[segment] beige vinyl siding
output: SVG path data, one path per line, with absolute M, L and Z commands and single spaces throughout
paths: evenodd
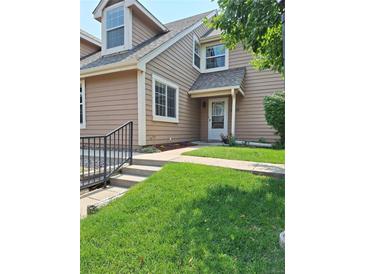
M 91 135 L 103 135 L 125 123 L 130 120 L 134 122 L 133 141 L 137 146 L 138 135 L 137 137 L 138 130 L 137 97 L 137 71 L 127 71 L 91 77 L 85 79 L 86 123 L 86 129 L 80 129 L 80 136 Z
M 208 139 L 208 109 L 209 107 L 207 98 L 204 98 L 200 99 L 200 110 L 201 108 L 200 117 L 200 140 L 205 141 L 209 140 Z M 203 104 L 205 104 L 205 107 L 203 107 Z
M 200 100 L 190 98 L 188 91 L 199 75 L 199 72 L 192 67 L 193 58 L 192 60 L 193 33 L 190 33 L 147 64 L 146 69 L 146 140 L 147 144 L 153 144 L 196 140 L 200 139 Z M 179 123 L 159 122 L 152 120 L 152 73 L 153 73 L 179 86 Z M 193 31 L 199 37 L 208 30 L 204 25 Z
M 257 71 L 249 64 L 252 57 L 247 53 L 243 51 L 242 47 L 239 47 L 229 52 L 229 69 L 246 66 L 246 73 L 243 88 L 245 96 L 237 95 L 236 110 L 236 137 L 239 139 L 256 141 L 262 137 L 263 138 L 270 142 L 274 142 L 279 138 L 274 134 L 275 132 L 266 122 L 263 105 L 263 100 L 265 96 L 270 95 L 276 91 L 280 90 L 284 90 L 284 81 L 279 74 L 268 70 L 264 71 Z
M 82 58 L 86 56 L 90 55 L 96 52 L 101 48 L 89 42 L 84 40 L 85 39 L 80 39 L 80 58 Z
M 150 39 L 158 34 L 158 32 L 141 19 L 135 12 L 133 12 L 132 21 L 132 46 L 134 47 Z

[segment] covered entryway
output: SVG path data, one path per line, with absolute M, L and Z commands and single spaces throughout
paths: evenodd
M 237 68 L 239 69 L 234 69 L 202 74 L 200 75 L 192 87 L 189 92 L 191 98 L 196 98 L 201 100 L 201 129 L 200 133 L 202 141 L 217 141 L 221 140 L 221 134 L 226 136 L 230 134 L 235 135 L 236 121 L 236 106 L 237 96 L 244 96 L 243 88 L 243 83 L 245 68 Z

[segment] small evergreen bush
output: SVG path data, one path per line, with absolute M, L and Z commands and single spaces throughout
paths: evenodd
M 270 96 L 265 96 L 264 101 L 265 117 L 268 124 L 272 126 L 276 131 L 276 132 L 280 137 L 280 142 L 283 147 L 285 143 L 285 94 L 283 91 L 279 91 Z

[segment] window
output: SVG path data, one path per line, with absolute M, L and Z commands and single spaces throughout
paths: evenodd
M 179 91 L 178 86 L 160 77 L 154 75 L 153 78 L 153 120 L 159 121 L 172 122 L 178 122 L 178 97 Z
M 83 80 L 84 81 L 80 81 L 80 128 L 85 128 L 86 124 L 85 109 L 85 81 Z
M 119 6 L 112 9 L 106 11 L 106 24 L 105 28 L 106 34 L 106 48 L 108 49 L 117 47 L 125 45 L 124 44 L 124 8 L 123 6 Z
M 224 45 L 222 44 L 218 44 L 220 45 L 207 46 L 206 49 L 206 68 L 207 70 L 217 68 L 225 68 L 226 66 L 226 49 Z
M 193 41 L 193 65 L 198 69 L 200 69 L 200 58 L 201 60 L 200 53 L 201 50 L 200 45 L 198 39 L 194 36 Z
M 224 101 L 222 102 L 212 102 L 212 128 L 215 129 L 223 129 L 224 127 L 224 107 L 225 103 Z

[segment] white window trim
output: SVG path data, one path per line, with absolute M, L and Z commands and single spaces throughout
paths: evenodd
M 85 80 L 80 80 L 80 83 L 82 87 L 82 93 L 83 115 L 83 123 L 80 123 L 80 129 L 85 129 L 86 127 L 86 110 L 85 103 L 86 105 L 85 96 Z
M 132 14 L 131 10 L 124 5 L 124 2 L 120 2 L 105 8 L 103 11 L 102 22 L 102 55 L 111 54 L 117 52 L 124 51 L 128 50 L 132 48 Z M 109 10 L 114 9 L 119 7 L 123 7 L 124 13 L 124 45 L 115 47 L 108 49 L 107 46 L 106 25 L 106 14 Z
M 201 69 L 202 73 L 214 72 L 217 71 L 228 70 L 229 68 L 229 51 L 225 46 L 225 66 L 223 67 L 214 68 L 210 69 L 206 69 L 206 48 L 212 46 L 219 45 L 223 44 L 220 42 L 211 42 L 213 43 L 204 44 L 202 47 L 202 54 L 203 58 L 201 58 Z
M 195 64 L 195 42 L 197 42 L 199 44 L 200 48 L 199 56 L 200 58 L 200 67 L 202 67 L 202 48 L 200 43 L 199 40 L 196 35 L 193 35 L 193 40 L 192 57 L 192 64 L 194 68 L 200 72 L 201 72 L 201 68 L 197 67 Z
M 179 121 L 179 89 L 178 85 L 155 74 L 153 74 L 152 77 L 152 98 L 152 107 L 153 121 L 167 122 L 174 123 L 178 123 Z M 155 84 L 156 80 L 161 83 L 172 87 L 176 89 L 176 103 L 175 101 L 176 107 L 176 118 L 169 117 L 156 115 L 155 108 Z M 167 104 L 166 106 L 166 112 L 167 110 Z

